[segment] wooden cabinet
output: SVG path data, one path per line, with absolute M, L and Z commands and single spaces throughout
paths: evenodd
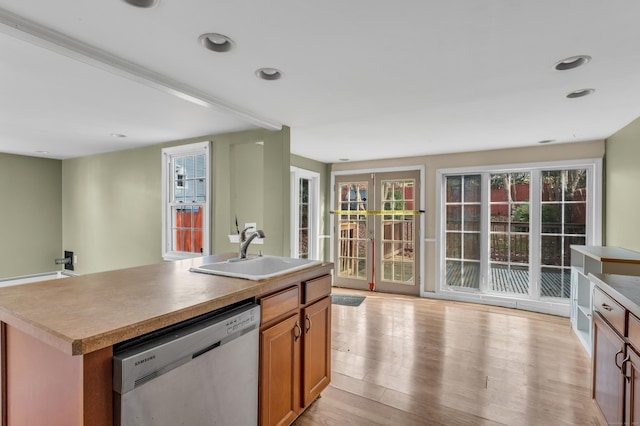
M 300 316 L 296 314 L 260 332 L 260 411 L 261 425 L 288 425 L 299 415 L 300 369 L 300 339 L 301 335 Z
M 289 425 L 317 398 L 330 382 L 331 357 L 331 286 L 330 275 L 303 282 L 273 294 L 257 298 L 262 306 L 262 321 L 260 337 L 260 365 L 259 422 L 261 426 Z
M 320 392 L 330 383 L 331 365 L 331 300 L 329 296 L 324 298 L 308 307 L 302 310 L 305 324 L 303 358 L 303 406 L 305 407 L 312 403 L 320 394 Z
M 621 366 L 624 359 L 625 347 L 625 340 L 614 329 L 605 322 L 599 313 L 595 313 L 593 317 L 594 321 L 593 326 L 594 349 L 593 358 L 593 380 L 592 395 L 602 412 L 608 424 L 623 425 L 624 390 L 625 380 L 621 370 Z
M 624 365 L 626 379 L 625 396 L 625 425 L 635 425 L 640 424 L 640 357 L 638 354 L 632 347 L 628 346 L 627 349 L 627 356 Z
M 591 354 L 593 332 L 592 327 L 592 303 L 591 296 L 594 285 L 588 277 L 589 273 L 602 274 L 619 274 L 640 276 L 640 253 L 618 247 L 571 245 L 571 299 L 570 316 L 572 328 L 589 354 Z
M 640 308 L 632 300 L 627 298 L 625 289 L 634 294 L 640 286 L 640 278 L 609 275 L 596 275 L 590 274 L 595 286 L 592 295 L 593 307 L 593 380 L 592 395 L 606 422 L 611 425 L 629 425 L 640 424 L 640 319 L 637 315 Z M 604 291 L 610 291 L 612 296 Z M 625 304 L 618 303 L 623 300 Z

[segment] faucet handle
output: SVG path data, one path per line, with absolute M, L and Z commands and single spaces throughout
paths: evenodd
M 247 231 L 254 228 L 253 226 L 249 226 L 245 228 L 241 231 L 240 237 L 240 241 L 241 243 L 246 241 L 246 231 Z

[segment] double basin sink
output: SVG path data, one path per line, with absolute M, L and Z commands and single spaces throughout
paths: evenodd
M 257 256 L 259 257 L 236 258 L 225 261 L 206 264 L 196 267 L 192 267 L 189 271 L 258 281 L 283 275 L 304 269 L 312 266 L 321 264 L 321 261 L 316 260 L 300 259 L 272 256 Z

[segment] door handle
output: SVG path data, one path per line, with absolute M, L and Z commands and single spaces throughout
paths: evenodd
M 300 337 L 302 333 L 302 330 L 300 326 L 299 321 L 296 321 L 294 331 L 295 329 L 299 332 L 296 335 L 295 331 L 294 332 L 294 341 L 297 342 Z
M 309 314 L 305 314 L 307 315 L 305 317 L 308 324 L 308 327 L 306 329 L 306 333 L 308 334 L 311 328 L 312 324 Z
M 626 372 L 626 365 L 630 360 L 630 354 L 628 354 L 621 364 L 621 372 L 625 378 L 627 382 L 630 382 L 630 375 L 627 375 Z
M 619 368 L 622 373 L 622 364 L 620 365 L 618 365 L 617 359 L 619 355 L 623 353 L 623 349 L 621 349 L 615 354 L 614 358 L 614 362 L 617 368 Z

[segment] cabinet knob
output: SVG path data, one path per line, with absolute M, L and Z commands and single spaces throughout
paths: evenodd
M 612 307 L 609 305 L 605 303 L 602 303 L 602 308 L 608 311 L 612 311 Z

